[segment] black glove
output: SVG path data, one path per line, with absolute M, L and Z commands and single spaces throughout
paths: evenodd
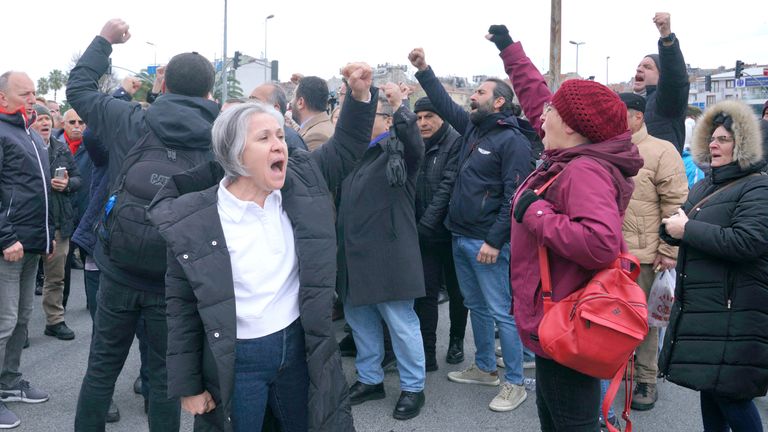
M 510 45 L 513 44 L 513 41 L 509 34 L 508 28 L 504 25 L 491 25 L 489 28 L 488 33 L 492 35 L 491 40 L 497 47 L 501 52 Z
M 518 223 L 522 223 L 525 214 L 529 206 L 539 199 L 541 199 L 539 195 L 538 195 L 530 189 L 526 189 L 519 197 L 516 204 L 513 209 L 513 217 Z
M 402 187 L 405 183 L 407 175 L 407 169 L 403 158 L 404 148 L 403 143 L 394 136 L 392 134 L 386 141 L 384 148 L 388 154 L 388 158 L 386 168 L 386 175 L 388 182 L 391 187 Z

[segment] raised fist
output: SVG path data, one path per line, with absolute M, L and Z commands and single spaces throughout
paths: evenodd
M 485 37 L 489 40 L 493 42 L 500 51 L 502 51 L 507 47 L 513 43 L 513 41 L 510 36 L 507 27 L 504 25 L 491 25 L 489 28 L 488 33 Z
M 423 48 L 415 48 L 409 53 L 408 58 L 412 65 L 420 71 L 427 70 L 428 66 L 425 60 L 425 54 Z
M 118 44 L 125 43 L 131 36 L 129 32 L 129 27 L 127 23 L 121 19 L 110 19 L 103 27 L 99 35 L 104 38 L 111 44 Z

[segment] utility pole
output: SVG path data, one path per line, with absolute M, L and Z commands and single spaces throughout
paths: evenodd
M 228 97 L 227 88 L 227 22 L 227 0 L 224 0 L 224 26 L 223 49 L 223 54 L 221 75 L 222 79 L 222 99 L 220 102 L 221 104 L 225 103 Z
M 554 93 L 559 88 L 560 82 L 560 76 L 561 64 L 560 59 L 561 55 L 561 0 L 551 0 L 551 12 L 550 35 L 550 45 L 549 68 L 552 79 L 550 90 Z

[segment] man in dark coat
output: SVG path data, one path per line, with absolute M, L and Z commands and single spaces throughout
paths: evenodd
M 530 142 L 523 133 L 531 126 L 514 116 L 521 111 L 513 103 L 514 93 L 507 83 L 495 78 L 484 81 L 471 97 L 471 112 L 467 112 L 452 100 L 426 62 L 423 49 L 415 48 L 409 55 L 409 60 L 418 70 L 416 77 L 441 117 L 463 135 L 458 163 L 458 170 L 449 205 L 446 225 L 453 235 L 453 251 L 457 274 L 465 306 L 469 309 L 476 349 L 475 363 L 463 371 L 448 373 L 449 380 L 467 384 L 500 385 L 495 354 L 494 322 L 498 328 L 505 369 L 505 382 L 489 407 L 496 411 L 509 411 L 518 407 L 527 397 L 523 384 L 523 349 L 514 319 L 510 314 L 512 303 L 509 276 L 510 201 L 515 191 L 533 168 Z
M 75 334 L 66 324 L 64 320 L 65 310 L 63 300 L 66 261 L 70 247 L 70 239 L 75 227 L 75 216 L 71 196 L 81 188 L 81 179 L 78 168 L 69 149 L 66 144 L 51 137 L 53 117 L 46 106 L 36 104 L 35 109 L 38 117 L 32 127 L 39 133 L 47 145 L 49 158 L 49 166 L 51 177 L 51 205 L 55 228 L 56 250 L 51 258 L 43 260 L 43 264 L 45 277 L 43 291 L 43 308 L 46 315 L 46 326 L 44 334 L 55 337 L 61 340 L 71 340 L 75 338 Z
M 463 345 L 468 312 L 463 303 L 454 265 L 451 243 L 451 234 L 443 223 L 446 216 L 452 188 L 455 181 L 460 145 L 460 134 L 439 116 L 429 99 L 425 97 L 416 101 L 414 108 L 420 133 L 425 145 L 425 157 L 417 180 L 416 193 L 416 216 L 425 282 L 426 296 L 417 299 L 415 304 L 416 312 L 419 317 L 424 345 L 427 372 L 437 370 L 436 354 L 435 350 L 438 315 L 437 303 L 440 288 L 444 280 L 450 301 L 450 341 L 446 361 L 451 364 L 457 364 L 464 360 Z
M 48 393 L 33 388 L 23 379 L 19 369 L 22 350 L 27 334 L 27 327 L 33 308 L 35 281 L 40 256 L 54 253 L 54 231 L 50 209 L 51 177 L 48 168 L 48 154 L 40 135 L 28 129 L 35 119 L 35 86 L 26 73 L 10 71 L 0 75 L 0 209 L 0 245 L 3 255 L 0 261 L 0 342 L 0 362 L 3 366 L 0 376 L 0 427 L 11 428 L 20 425 L 20 419 L 6 407 L 5 402 L 13 401 L 32 402 L 43 402 L 48 400 Z
M 679 42 L 676 37 L 671 31 L 671 23 L 670 14 L 662 12 L 656 14 L 653 20 L 657 27 L 660 35 L 658 43 L 659 54 L 650 54 L 643 58 L 637 68 L 633 84 L 633 92 L 646 97 L 646 115 L 645 119 L 649 135 L 672 142 L 682 155 L 685 138 L 685 122 L 690 84 L 687 72 L 687 67 L 681 51 Z
M 67 89 L 67 99 L 87 123 L 96 130 L 108 149 L 108 172 L 110 189 L 114 189 L 127 153 L 140 139 L 151 132 L 166 146 L 187 151 L 197 150 L 210 153 L 211 126 L 218 113 L 218 106 L 207 98 L 212 88 L 215 73 L 209 61 L 197 53 L 181 53 L 170 60 L 165 73 L 166 94 L 144 111 L 139 103 L 120 100 L 98 91 L 98 80 L 108 69 L 112 45 L 126 42 L 130 37 L 127 23 L 115 18 L 106 23 L 70 73 Z M 165 359 L 167 340 L 165 309 L 165 277 L 150 277 L 118 267 L 109 255 L 109 247 L 103 240 L 96 244 L 95 259 L 100 272 L 99 295 L 88 367 L 79 396 L 75 421 L 75 430 L 103 429 L 115 382 L 121 370 L 133 340 L 139 315 L 144 316 L 149 350 L 149 382 L 150 386 L 148 416 L 150 431 L 172 432 L 179 429 L 180 407 L 178 399 L 168 397 Z
M 417 130 L 415 115 L 402 104 L 400 88 L 389 82 L 383 89 L 389 102 L 380 98 L 371 135 L 371 141 L 360 163 L 342 183 L 338 219 L 339 247 L 339 283 L 346 318 L 351 328 L 357 348 L 356 363 L 358 380 L 350 389 L 351 404 L 355 405 L 368 400 L 384 398 L 382 359 L 384 355 L 382 319 L 389 329 L 400 375 L 401 394 L 393 414 L 396 419 L 408 419 L 417 416 L 424 403 L 425 363 L 418 318 L 413 308 L 414 299 L 425 296 L 424 283 L 414 211 L 415 183 L 424 152 L 423 142 Z

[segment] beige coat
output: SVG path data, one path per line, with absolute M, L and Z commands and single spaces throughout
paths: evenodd
M 622 229 L 624 237 L 630 252 L 637 257 L 642 264 L 651 264 L 658 253 L 674 259 L 677 259 L 677 248 L 660 241 L 659 232 L 662 217 L 670 216 L 680 208 L 687 198 L 688 188 L 684 164 L 680 155 L 672 143 L 649 135 L 645 125 L 641 129 L 632 135 L 632 142 L 637 146 L 645 164 L 634 178 L 635 188 L 625 215 Z
M 314 116 L 307 121 L 307 123 L 300 128 L 299 133 L 310 151 L 313 151 L 326 142 L 334 133 L 335 129 L 327 113 L 323 112 Z

